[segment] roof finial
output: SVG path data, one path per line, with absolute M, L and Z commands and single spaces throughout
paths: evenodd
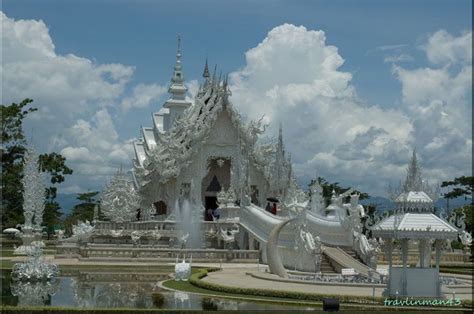
M 203 77 L 205 78 L 209 78 L 210 76 L 208 66 L 208 59 L 206 56 L 205 69 L 204 67 Z
M 181 38 L 179 34 L 177 36 L 177 58 L 180 58 L 181 56 L 180 48 Z

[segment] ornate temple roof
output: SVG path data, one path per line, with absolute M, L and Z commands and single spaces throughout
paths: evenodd
M 421 191 L 410 191 L 408 192 L 404 192 L 397 197 L 395 201 L 396 202 L 416 202 L 429 203 L 433 203 L 433 201 L 425 192 Z
M 395 238 L 435 238 L 439 239 L 446 238 L 455 239 L 458 234 L 458 229 L 447 221 L 433 214 L 434 204 L 433 199 L 423 189 L 428 186 L 423 184 L 420 165 L 418 165 L 416 153 L 414 150 L 413 155 L 410 163 L 407 169 L 407 174 L 403 192 L 395 199 L 396 205 L 395 213 L 390 216 L 383 219 L 371 228 L 374 236 L 390 237 Z
M 445 237 L 456 238 L 458 234 L 458 230 L 447 221 L 431 213 L 406 213 L 402 214 L 398 214 L 392 215 L 384 219 L 372 228 L 373 236 L 380 236 L 387 235 L 396 238 L 443 238 Z

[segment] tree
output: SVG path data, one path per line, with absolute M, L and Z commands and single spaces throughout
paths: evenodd
M 71 234 L 72 230 L 72 225 L 77 223 L 79 221 L 86 221 L 84 220 L 92 221 L 94 214 L 94 207 L 99 204 L 97 197 L 100 192 L 94 191 L 96 192 L 90 192 L 82 193 L 78 194 L 77 199 L 81 201 L 81 204 L 75 205 L 71 213 L 65 220 L 65 226 L 67 234 Z
M 57 192 L 57 188 L 55 185 L 64 182 L 65 178 L 65 175 L 69 175 L 73 173 L 73 170 L 66 165 L 66 158 L 54 152 L 49 154 L 43 154 L 39 156 L 41 170 L 49 174 L 50 177 L 50 181 L 53 185 L 46 189 L 46 200 L 43 223 L 47 228 L 48 238 L 54 233 L 55 227 L 61 223 L 61 208 L 59 204 L 56 200 Z
M 443 194 L 444 197 L 447 201 L 447 209 L 449 213 L 449 200 L 464 196 L 466 200 L 469 196 L 471 199 L 471 205 L 472 203 L 472 195 L 474 187 L 474 177 L 470 176 L 462 176 L 456 178 L 452 181 L 446 181 L 442 182 L 441 187 L 449 188 L 449 187 L 453 188 L 448 192 Z
M 2 188 L 1 217 L 3 227 L 13 227 L 23 222 L 22 206 L 23 202 L 21 181 L 22 177 L 23 163 L 26 142 L 22 127 L 23 120 L 28 114 L 37 110 L 36 108 L 26 108 L 33 101 L 30 99 L 25 99 L 20 104 L 12 103 L 10 106 L 0 105 L 0 113 L 2 120 L 2 144 L 0 150 L 2 157 L 1 163 L 2 173 Z
M 463 176 L 456 178 L 452 181 L 446 181 L 442 182 L 441 187 L 454 187 L 451 191 L 444 194 L 444 198 L 451 199 L 463 196 L 467 197 L 470 196 L 472 197 L 472 193 L 474 189 L 474 177 L 470 176 Z
M 2 159 L 1 163 L 2 173 L 2 196 L 1 209 L 2 227 L 12 227 L 24 222 L 23 211 L 23 188 L 21 181 L 23 174 L 23 163 L 26 147 L 26 142 L 23 130 L 23 120 L 29 114 L 37 110 L 36 108 L 27 107 L 34 101 L 30 99 L 25 99 L 19 104 L 13 103 L 10 105 L 0 105 L 0 114 L 2 118 L 2 144 L 1 149 Z M 50 228 L 60 221 L 60 209 L 59 204 L 55 201 L 57 190 L 55 184 L 59 184 L 65 180 L 65 175 L 70 175 L 74 171 L 66 165 L 66 158 L 54 152 L 53 153 L 45 154 L 39 156 L 39 162 L 42 172 L 49 174 L 52 186 L 46 189 L 47 201 L 45 205 L 45 210 L 43 224 Z

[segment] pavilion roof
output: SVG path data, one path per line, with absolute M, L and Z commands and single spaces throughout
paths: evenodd
M 401 214 L 395 214 L 388 217 L 379 222 L 371 229 L 374 236 L 390 237 L 395 238 L 456 238 L 458 234 L 458 230 L 447 221 L 431 213 L 405 213 Z
M 396 199 L 395 201 L 398 202 L 406 202 L 427 203 L 432 203 L 433 201 L 425 192 L 421 191 L 408 191 L 410 192 L 405 192 L 400 194 Z

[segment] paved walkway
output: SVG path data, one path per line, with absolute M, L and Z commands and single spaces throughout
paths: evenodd
M 298 283 L 278 281 L 278 276 L 262 272 L 258 273 L 259 277 L 263 277 L 268 279 L 255 278 L 249 274 L 256 270 L 249 271 L 249 269 L 226 267 L 221 271 L 209 273 L 203 280 L 213 283 L 225 286 L 274 290 L 292 291 L 334 295 L 343 295 L 364 296 L 369 297 L 374 296 L 381 297 L 384 287 L 357 286 L 339 285 Z M 472 300 L 472 286 L 458 286 L 455 288 L 442 287 L 447 297 L 451 297 L 454 291 L 456 297 L 460 297 L 461 299 Z
M 360 287 L 324 285 L 314 284 L 314 285 L 294 283 L 260 279 L 245 274 L 249 272 L 247 269 L 231 268 L 226 268 L 221 271 L 209 273 L 203 280 L 220 285 L 247 288 L 252 288 L 272 290 L 279 290 L 325 294 L 344 295 L 367 296 L 373 296 L 373 287 Z M 375 296 L 381 296 L 384 288 L 378 287 L 375 290 Z

